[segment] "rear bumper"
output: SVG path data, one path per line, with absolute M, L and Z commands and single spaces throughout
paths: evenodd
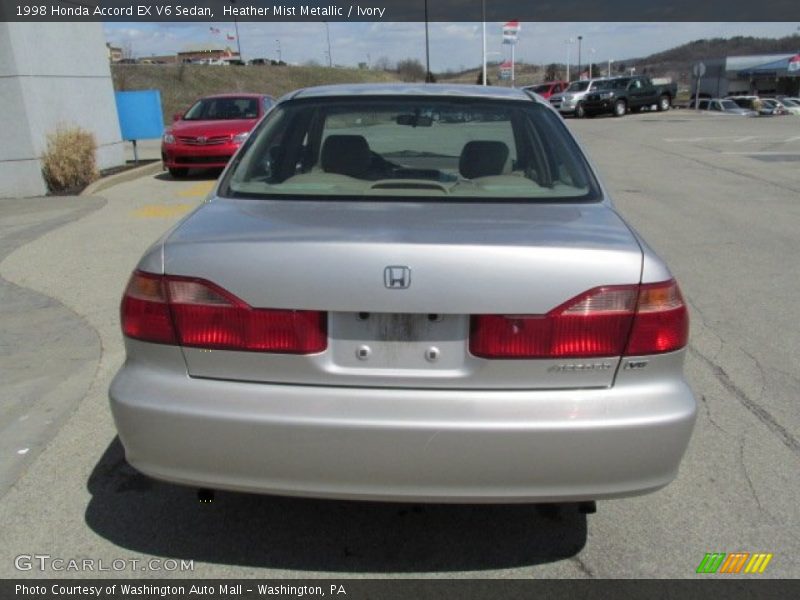
M 662 487 L 674 478 L 694 425 L 696 406 L 690 387 L 680 378 L 640 384 L 616 384 L 614 388 L 573 391 L 497 391 L 352 388 L 248 383 L 199 379 L 150 365 L 129 362 L 119 371 L 109 391 L 113 415 L 130 465 L 155 478 L 193 486 L 289 495 L 372 500 L 458 502 L 533 502 L 585 500 L 645 493 Z
M 238 149 L 238 145 L 230 144 L 223 144 L 204 146 L 190 146 L 179 144 L 162 144 L 161 151 L 164 168 L 224 168 Z

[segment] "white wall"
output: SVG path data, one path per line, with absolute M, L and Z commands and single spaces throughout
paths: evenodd
M 100 170 L 124 163 L 124 157 L 103 30 L 101 23 L 22 23 L 0 22 L 0 107 L 0 130 L 3 142 L 0 146 L 0 197 L 25 197 L 45 194 L 46 188 L 41 172 L 40 157 L 46 147 L 46 136 L 61 126 L 79 126 L 93 133 L 98 145 L 97 159 Z

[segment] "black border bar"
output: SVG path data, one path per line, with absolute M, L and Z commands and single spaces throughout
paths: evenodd
M 422 22 L 427 15 L 428 21 L 447 22 L 499 22 L 513 20 L 541 22 L 684 22 L 688 21 L 765 22 L 800 21 L 800 2 L 796 0 L 665 0 L 658 2 L 635 0 L 485 0 L 485 18 L 480 0 L 360 0 L 1 0 L 0 5 L 0 21 L 44 22 L 48 21 L 193 22 L 268 21 L 300 22 L 306 21 L 399 22 L 405 21 Z

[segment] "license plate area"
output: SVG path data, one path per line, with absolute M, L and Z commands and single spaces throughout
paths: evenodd
M 397 313 L 331 313 L 329 324 L 330 348 L 333 362 L 339 367 L 347 369 L 395 369 L 428 371 L 458 369 L 464 365 L 469 317 L 462 315 L 419 314 Z

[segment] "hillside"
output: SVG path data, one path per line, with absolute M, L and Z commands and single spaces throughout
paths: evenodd
M 314 66 L 225 66 L 197 65 L 132 65 L 124 64 L 111 66 L 115 91 L 158 89 L 161 93 L 165 123 L 171 122 L 173 113 L 185 111 L 197 98 L 210 94 L 233 92 L 251 92 L 266 93 L 277 98 L 292 90 L 315 85 L 342 83 L 359 83 L 395 81 L 394 74 L 372 70 L 331 68 Z
M 781 38 L 760 38 L 739 36 L 727 39 L 721 38 L 695 40 L 671 49 L 644 57 L 623 59 L 614 62 L 611 69 L 616 73 L 622 73 L 634 66 L 637 73 L 660 77 L 669 77 L 681 84 L 688 85 L 691 79 L 691 69 L 693 64 L 704 59 L 754 54 L 766 54 L 800 52 L 800 34 Z M 522 62 L 516 65 L 517 85 L 529 85 L 544 79 L 541 66 L 537 64 L 525 64 L 523 55 Z M 474 68 L 458 73 L 445 73 L 437 74 L 438 80 L 455 83 L 475 83 L 481 69 Z M 498 68 L 495 63 L 488 67 L 488 77 L 493 85 L 509 86 L 511 82 L 498 80 L 497 74 Z M 601 62 L 597 66 L 605 73 L 606 64 Z M 564 64 L 555 64 L 556 69 L 563 72 Z

